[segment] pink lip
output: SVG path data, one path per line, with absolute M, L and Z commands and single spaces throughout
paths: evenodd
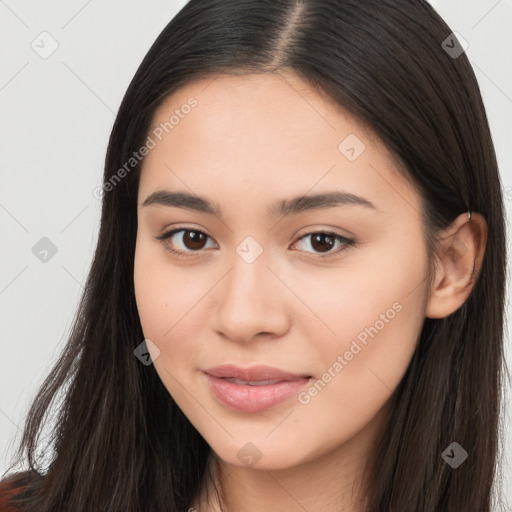
M 288 380 L 293 380 L 301 378 L 308 378 L 311 376 L 304 374 L 293 374 L 271 367 L 263 365 L 256 365 L 249 368 L 243 368 L 233 365 L 228 364 L 215 367 L 205 370 L 206 373 L 214 377 L 225 378 L 235 378 L 248 381 L 275 380 L 279 380 L 283 381 Z
M 245 412 L 257 412 L 265 410 L 280 403 L 297 394 L 310 380 L 311 376 L 293 374 L 271 367 L 260 365 L 245 369 L 231 365 L 223 365 L 205 370 L 208 383 L 213 394 L 221 403 L 233 409 Z M 226 378 L 231 378 L 254 382 L 265 380 L 276 380 L 276 383 L 260 385 L 253 385 L 230 382 Z

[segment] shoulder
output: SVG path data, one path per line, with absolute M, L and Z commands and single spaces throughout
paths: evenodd
M 8 482 L 0 481 L 0 512 L 17 512 L 18 509 L 12 505 L 12 498 L 19 493 L 23 491 L 23 487 L 14 487 Z
M 19 510 L 12 502 L 15 497 L 21 494 L 23 494 L 26 489 L 28 484 L 34 477 L 34 473 L 30 470 L 25 472 L 15 473 L 8 476 L 1 480 L 0 481 L 0 512 L 18 512 Z

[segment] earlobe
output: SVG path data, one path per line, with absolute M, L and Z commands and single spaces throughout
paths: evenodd
M 445 318 L 462 306 L 469 295 L 476 281 L 482 265 L 487 237 L 487 224 L 483 216 L 477 213 L 471 213 L 470 217 L 465 213 L 458 216 L 448 229 L 444 231 L 440 238 L 435 263 L 435 274 L 425 315 L 430 318 Z

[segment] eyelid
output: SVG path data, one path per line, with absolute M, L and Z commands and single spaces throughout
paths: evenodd
M 297 244 L 303 239 L 316 234 L 321 234 L 329 236 L 333 238 L 343 244 L 344 246 L 335 251 L 330 251 L 326 253 L 318 253 L 307 251 L 303 251 L 309 254 L 314 254 L 316 258 L 320 260 L 338 256 L 343 252 L 349 248 L 355 245 L 355 239 L 347 237 L 329 229 L 320 229 L 311 230 L 299 236 L 292 246 Z
M 341 229 L 340 228 L 321 226 L 314 224 L 301 229 L 295 232 L 294 237 L 300 239 L 306 235 L 309 235 L 317 233 L 332 234 L 330 235 L 342 237 L 347 240 L 355 240 L 355 237 L 356 236 L 345 230 L 343 230 L 345 234 L 341 233 Z
M 213 240 L 212 236 L 202 229 L 199 229 L 195 227 L 185 226 L 175 226 L 169 229 L 165 229 L 161 235 L 154 237 L 159 240 L 167 239 L 168 238 L 177 232 L 182 231 L 189 231 L 203 234 L 209 238 Z
M 176 233 L 188 231 L 198 233 L 205 235 L 209 239 L 214 240 L 213 237 L 201 229 L 198 229 L 194 227 L 186 226 L 176 226 L 172 228 L 164 231 L 161 235 L 154 237 L 156 239 L 160 241 L 168 251 L 177 255 L 184 258 L 191 257 L 206 251 L 202 249 L 197 251 L 184 251 L 175 249 L 171 247 L 167 240 L 173 237 Z M 217 242 L 214 241 L 217 246 Z
M 316 234 L 321 234 L 331 236 L 345 245 L 336 251 L 332 251 L 325 253 L 319 253 L 304 251 L 304 252 L 315 255 L 317 259 L 325 259 L 330 257 L 334 257 L 338 255 L 355 244 L 355 239 L 345 236 L 330 229 L 321 228 L 311 229 L 298 236 L 293 243 L 292 247 L 306 237 Z M 177 250 L 169 246 L 167 240 L 179 232 L 184 232 L 188 231 L 202 234 L 216 243 L 213 237 L 201 229 L 188 226 L 176 226 L 153 238 L 161 241 L 168 251 L 182 258 L 193 257 L 206 251 L 202 249 L 195 251 L 187 251 Z

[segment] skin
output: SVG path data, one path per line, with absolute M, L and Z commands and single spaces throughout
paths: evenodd
M 242 512 L 286 510 L 291 511 L 316 510 L 362 512 L 363 471 L 389 414 L 391 397 L 410 363 L 425 317 L 442 318 L 462 305 L 473 285 L 473 264 L 480 269 L 485 243 L 485 221 L 479 214 L 461 214 L 445 234 L 442 256 L 436 261 L 434 286 L 428 288 L 427 274 L 428 264 L 418 191 L 399 171 L 391 155 L 373 134 L 332 100 L 291 73 L 236 76 L 223 75 L 191 83 L 169 96 L 154 115 L 152 130 L 193 97 L 199 102 L 146 156 L 140 178 L 138 201 L 138 228 L 134 272 L 136 298 L 144 335 L 159 349 L 152 351 L 155 369 L 175 401 L 212 448 L 211 465 L 218 464 L 218 477 L 227 509 Z M 355 338 L 394 307 L 400 308 L 353 358 L 306 404 L 295 397 L 262 412 L 246 413 L 226 408 L 211 394 L 203 370 L 226 362 L 245 367 L 263 363 L 289 372 L 311 375 L 317 382 L 351 346 Z M 267 206 L 280 199 L 340 189 L 370 200 L 376 209 L 355 205 L 329 207 L 276 218 L 268 217 Z M 181 191 L 204 196 L 221 207 L 222 217 L 192 210 L 160 205 L 142 206 L 146 196 L 158 190 Z M 198 249 L 179 233 L 166 242 L 192 256 L 179 258 L 155 237 L 179 226 L 208 235 Z M 307 234 L 331 231 L 356 241 L 351 247 L 335 242 L 329 259 Z M 337 147 L 351 133 L 365 144 L 365 150 L 352 162 Z M 237 247 L 250 235 L 264 251 L 250 264 L 239 255 Z M 261 456 L 253 466 L 236 456 L 241 449 Z M 200 496 L 194 504 L 199 511 L 220 510 Z

